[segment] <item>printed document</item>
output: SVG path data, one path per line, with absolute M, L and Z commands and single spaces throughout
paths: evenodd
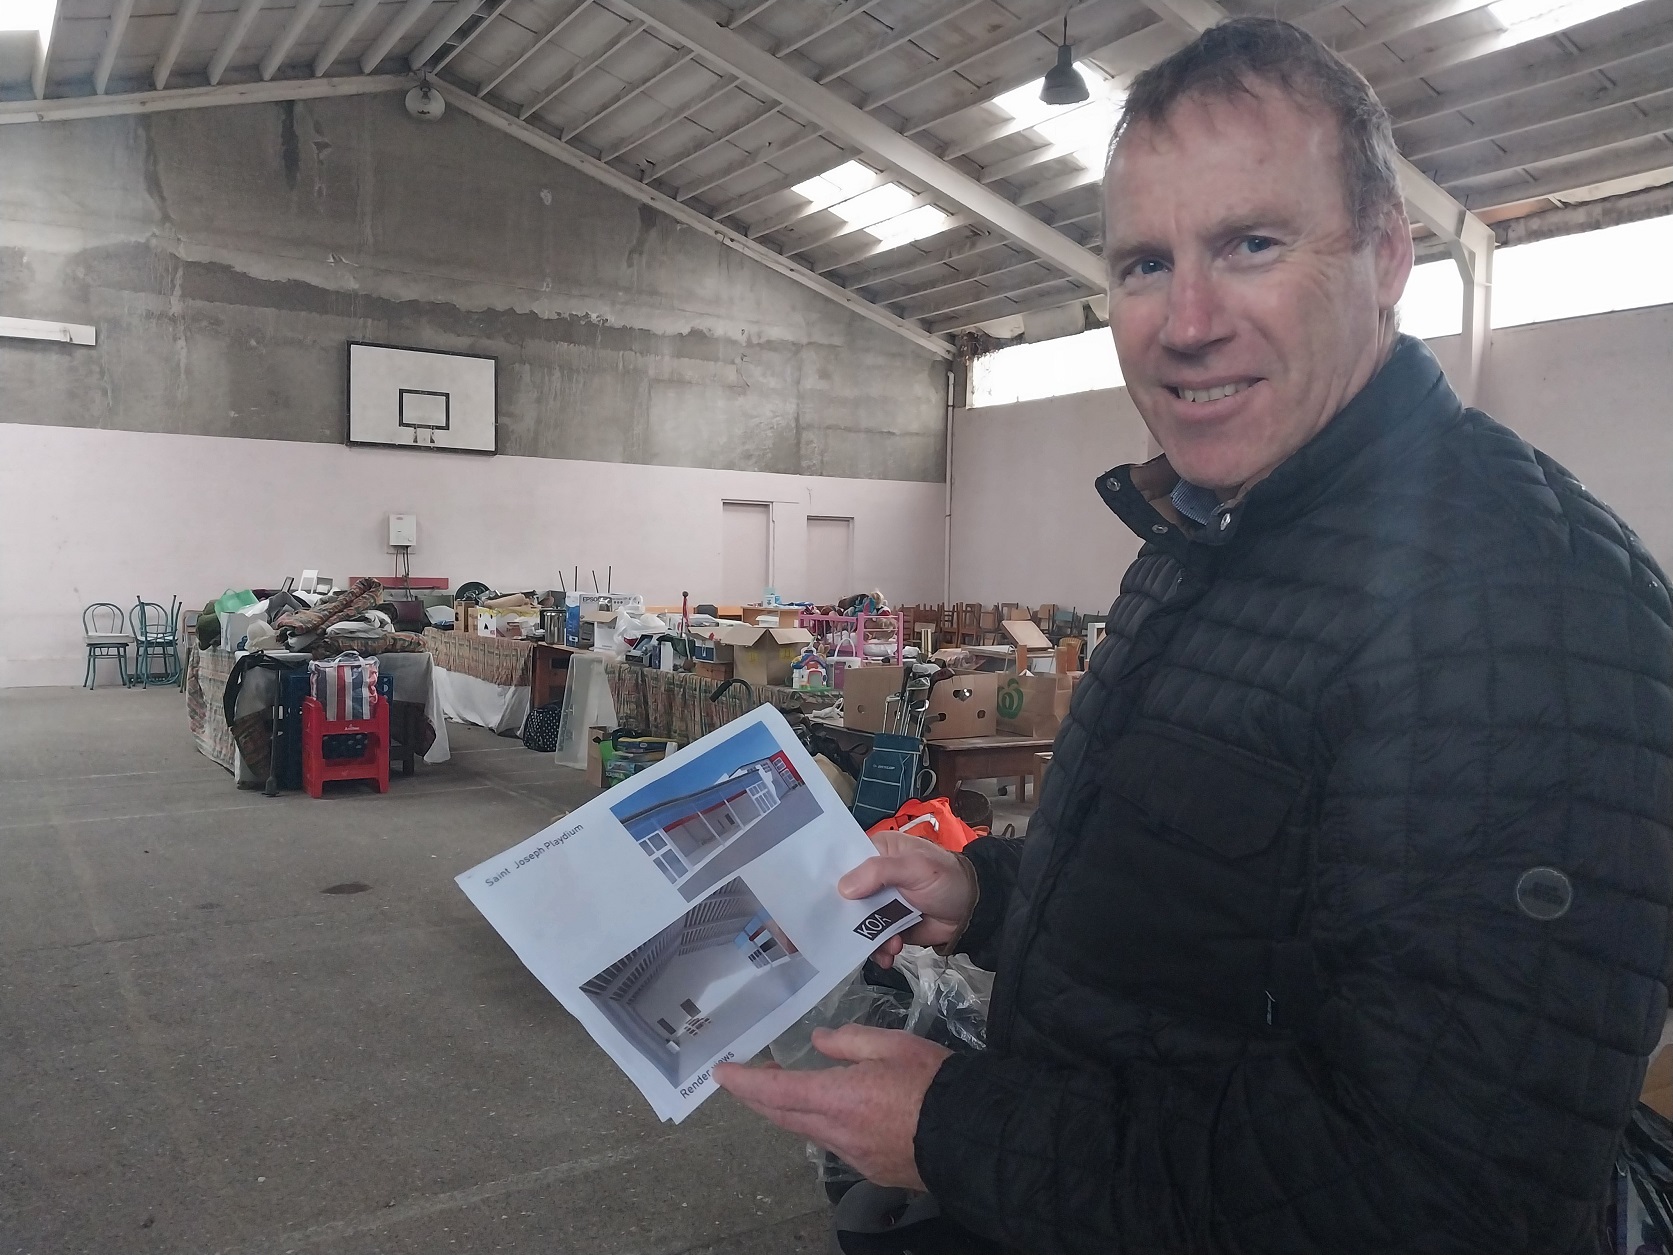
M 533 973 L 623 1069 L 663 1119 L 681 1120 L 713 1093 L 712 1066 L 721 1061 L 747 1061 L 851 975 L 878 944 L 915 923 L 920 916 L 890 889 L 859 902 L 838 895 L 837 879 L 873 854 L 875 848 L 777 710 L 763 706 L 630 778 L 529 839 L 457 877 L 459 886 Z

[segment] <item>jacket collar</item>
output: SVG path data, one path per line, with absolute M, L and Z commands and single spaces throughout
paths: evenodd
M 1223 545 L 1248 527 L 1272 525 L 1304 513 L 1332 491 L 1351 491 L 1357 465 L 1369 459 L 1380 465 L 1439 425 L 1449 425 L 1460 419 L 1463 408 L 1432 353 L 1422 341 L 1410 336 L 1400 336 L 1389 359 L 1367 385 L 1308 443 L 1233 501 L 1224 504 L 1211 522 L 1200 527 L 1181 518 L 1166 499 L 1179 478 L 1163 456 L 1147 463 L 1117 467 L 1099 477 L 1096 487 L 1107 506 L 1144 540 L 1188 561 L 1193 545 Z

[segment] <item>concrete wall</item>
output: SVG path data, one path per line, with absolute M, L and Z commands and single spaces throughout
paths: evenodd
M 393 510 L 421 516 L 415 571 L 518 587 L 554 585 L 559 570 L 615 567 L 615 583 L 663 601 L 687 589 L 714 600 L 722 499 L 775 502 L 776 587 L 788 596 L 804 583 L 806 513 L 855 517 L 854 579 L 906 599 L 937 596 L 941 583 L 946 364 L 893 333 L 457 112 L 430 126 L 406 117 L 398 94 L 0 128 L 0 314 L 95 324 L 97 348 L 0 339 L 0 684 L 73 683 L 81 677 L 79 608 L 90 600 L 181 595 L 199 604 L 228 585 L 261 585 L 310 565 L 340 576 L 389 570 L 380 521 Z M 499 458 L 344 448 L 347 340 L 354 339 L 497 356 Z
M 954 419 L 952 588 L 954 600 L 1069 605 L 1102 611 L 1113 599 L 1123 570 L 1137 552 L 1139 540 L 1107 510 L 1091 485 L 1101 470 L 1150 457 L 1155 449 L 1124 388 L 957 412 Z M 1572 470 L 1588 488 L 1622 514 L 1665 568 L 1673 564 L 1673 305 L 1498 330 L 1494 333 L 1483 383 L 1482 407 Z M 1456 336 L 1431 344 L 1444 367 L 1456 361 Z
M 498 356 L 501 452 L 515 455 L 928 481 L 942 478 L 945 366 L 901 337 L 457 112 L 429 125 L 407 118 L 398 94 L 0 128 L 0 313 L 97 324 L 100 347 L 78 351 L 0 340 L 0 419 L 14 422 L 340 443 L 345 429 L 345 342 L 353 338 Z

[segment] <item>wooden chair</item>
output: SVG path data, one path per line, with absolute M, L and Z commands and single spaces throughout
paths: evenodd
M 983 607 L 977 603 L 959 603 L 956 613 L 955 642 L 958 646 L 982 644 L 982 627 Z

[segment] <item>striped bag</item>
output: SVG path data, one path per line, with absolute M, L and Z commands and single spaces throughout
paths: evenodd
M 363 657 L 357 652 L 347 651 L 330 658 L 310 663 L 312 695 L 323 705 L 326 720 L 337 721 L 370 718 L 380 670 L 376 657 Z

